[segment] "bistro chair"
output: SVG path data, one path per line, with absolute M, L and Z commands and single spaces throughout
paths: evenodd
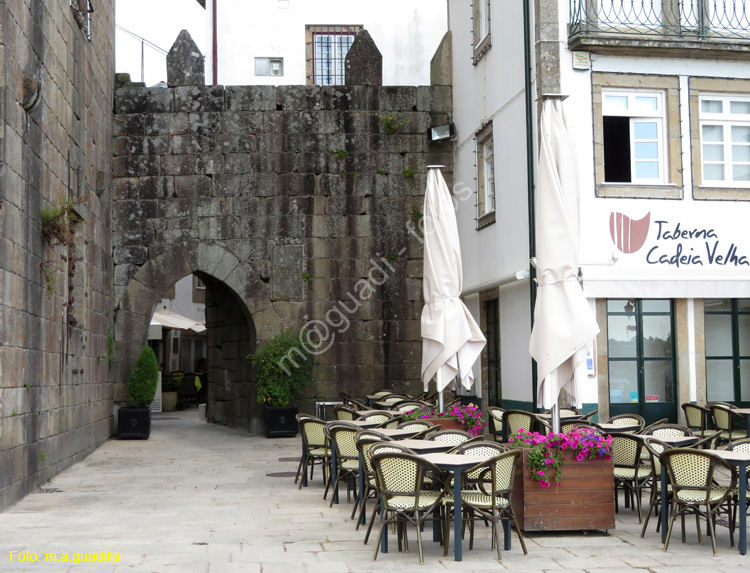
M 303 449 L 303 454 L 300 461 L 294 483 L 300 482 L 299 489 L 301 489 L 304 480 L 300 479 L 301 473 L 306 472 L 309 466 L 309 479 L 313 478 L 313 469 L 316 464 L 321 466 L 324 484 L 328 483 L 328 472 L 330 468 L 330 451 L 328 439 L 325 432 L 325 421 L 303 414 L 298 414 L 297 419 L 302 439 Z
M 585 421 L 589 422 L 593 421 L 593 419 L 598 413 L 598 409 L 596 409 L 584 415 L 583 416 L 582 420 Z
M 503 441 L 503 415 L 504 409 L 496 406 L 490 406 L 488 409 L 489 430 L 493 437 L 494 441 L 499 442 Z
M 648 510 L 646 513 L 640 537 L 643 538 L 645 534 L 652 510 L 656 512 L 657 520 L 656 532 L 659 532 L 661 520 L 658 517 L 660 508 L 662 492 L 661 489 L 661 471 L 662 467 L 660 459 L 661 453 L 671 448 L 669 444 L 661 441 L 657 438 L 652 436 L 644 437 L 644 449 L 650 457 L 651 479 L 651 490 Z M 671 495 L 671 488 L 668 486 L 667 496 Z
M 410 420 L 412 421 L 401 422 L 396 428 L 401 429 L 413 430 L 416 433 L 411 437 L 414 438 L 423 437 L 426 433 L 431 430 L 434 426 L 431 422 L 424 420 Z
M 384 425 L 390 421 L 394 420 L 394 416 L 390 412 L 384 411 L 379 411 L 381 412 L 372 413 L 362 416 L 356 416 L 358 417 L 355 419 L 381 423 Z
M 711 413 L 708 408 L 687 402 L 681 405 L 686 419 L 686 424 L 694 433 L 696 435 L 703 437 L 708 429 L 711 421 Z
M 527 431 L 534 431 L 536 417 L 530 412 L 519 410 L 504 410 L 502 417 L 502 423 L 503 431 L 505 432 L 504 441 L 509 437 L 515 434 L 518 430 L 523 429 Z
M 686 426 L 683 426 L 678 424 L 666 423 L 655 424 L 643 430 L 642 435 L 647 435 L 657 437 L 663 436 L 674 437 L 690 437 L 694 436 L 692 430 Z
M 372 471 L 374 476 L 374 469 L 372 469 L 372 456 L 376 453 L 406 453 L 416 455 L 416 452 L 394 440 L 384 441 L 378 443 L 372 443 L 364 449 L 366 463 L 369 463 L 370 471 Z M 367 531 L 363 543 L 367 544 L 369 539 L 376 515 L 380 513 L 380 496 L 376 478 L 374 478 L 376 490 L 375 495 L 375 501 L 369 522 Z M 433 480 L 425 478 L 426 483 Z
M 348 421 L 354 420 L 358 418 L 358 411 L 350 406 L 342 405 L 335 405 L 334 408 L 334 413 L 337 420 Z
M 388 405 L 389 407 L 397 403 L 402 401 L 412 399 L 408 396 L 403 394 L 390 394 L 378 398 L 377 402 Z
M 727 505 L 728 516 L 731 515 L 732 490 L 736 487 L 737 472 L 729 463 L 715 455 L 704 451 L 691 448 L 672 448 L 661 453 L 661 460 L 667 469 L 672 493 L 671 514 L 664 549 L 667 551 L 675 519 L 680 516 L 682 526 L 682 542 L 685 543 L 685 531 L 684 516 L 691 513 L 695 515 L 699 543 L 703 543 L 699 518 L 703 516 L 707 521 L 712 543 L 713 554 L 717 555 L 715 527 L 716 516 L 720 509 Z M 718 467 L 729 473 L 731 480 L 728 486 L 719 486 L 713 481 Z M 729 519 L 730 545 L 734 546 L 734 519 Z
M 427 440 L 450 444 L 457 446 L 465 443 L 471 440 L 476 440 L 476 437 L 462 430 L 452 429 L 447 430 L 441 430 L 431 434 L 425 438 Z
M 324 500 L 328 491 L 328 485 L 333 482 L 332 498 L 329 507 L 331 507 L 338 491 L 338 485 L 341 480 L 347 480 L 347 501 L 349 501 L 351 491 L 358 478 L 359 468 L 359 453 L 356 446 L 355 435 L 362 428 L 342 422 L 330 422 L 326 424 L 325 431 L 336 457 L 337 474 L 330 478 L 324 496 Z M 356 486 L 354 486 L 356 500 L 357 497 Z
M 637 433 L 645 427 L 645 420 L 642 416 L 635 414 L 621 414 L 610 417 L 605 423 L 618 425 L 621 426 L 632 426 L 637 424 L 638 428 L 634 430 L 629 430 L 621 433 Z
M 750 453 L 750 438 L 744 438 L 728 443 L 724 448 L 725 450 L 742 452 L 746 453 Z M 746 503 L 750 506 L 750 474 L 746 476 L 747 480 L 746 487 L 748 491 L 748 495 L 746 497 Z
M 462 506 L 471 516 L 475 513 L 492 524 L 492 548 L 496 549 L 498 561 L 502 560 L 501 547 L 502 543 L 501 526 L 502 521 L 510 521 L 515 528 L 525 555 L 528 553 L 522 533 L 513 511 L 511 500 L 517 458 L 521 455 L 521 449 L 510 449 L 496 455 L 488 460 L 462 473 L 473 488 L 462 490 L 461 497 Z M 450 533 L 448 517 L 449 512 L 446 510 L 444 526 L 444 555 L 448 555 L 448 545 Z M 476 454 L 496 444 L 490 443 L 482 445 L 475 444 L 480 450 L 465 451 L 468 454 Z M 473 539 L 474 527 L 470 526 L 470 541 L 469 550 L 473 549 Z M 445 496 L 445 505 L 452 505 L 453 497 Z M 461 532 L 455 531 L 454 535 L 459 536 Z
M 720 431 L 717 441 L 718 444 L 722 444 L 748 437 L 746 429 L 737 427 L 738 422 L 744 422 L 743 417 L 733 412 L 733 407 L 724 404 L 714 403 L 710 408 L 715 429 Z
M 668 418 L 662 418 L 653 423 L 648 425 L 637 431 L 635 433 L 642 435 L 646 435 L 648 431 L 652 428 L 658 426 L 668 423 Z
M 345 406 L 346 405 L 353 408 L 358 411 L 366 410 L 371 409 L 365 403 L 349 394 L 344 392 L 340 392 L 339 394 L 343 401 Z
M 374 430 L 367 429 L 358 431 L 355 435 L 355 441 L 362 467 L 364 471 L 364 491 L 360 492 L 359 503 L 355 505 L 351 516 L 353 519 L 358 506 L 360 510 L 355 529 L 358 531 L 362 515 L 366 514 L 366 505 L 367 499 L 375 499 L 377 496 L 377 489 L 374 474 L 372 467 L 369 447 L 374 444 L 393 441 L 391 438 Z
M 616 511 L 619 511 L 617 492 L 618 488 L 623 489 L 627 506 L 628 499 L 632 499 L 634 493 L 639 522 L 642 523 L 641 510 L 641 490 L 651 476 L 651 469 L 641 464 L 641 452 L 643 445 L 642 438 L 625 433 L 609 433 L 612 437 L 611 450 L 614 463 L 615 498 Z
M 415 410 L 419 410 L 430 407 L 427 403 L 417 400 L 403 400 L 393 404 L 389 410 L 403 413 L 407 413 Z
M 381 540 L 386 528 L 391 523 L 398 525 L 397 530 L 401 531 L 406 522 L 412 523 L 416 530 L 420 564 L 424 564 L 421 536 L 422 525 L 427 518 L 439 519 L 439 514 L 443 493 L 442 489 L 430 490 L 423 489 L 423 479 L 427 472 L 435 476 L 441 475 L 440 469 L 420 456 L 401 452 L 386 452 L 381 449 L 373 453 L 372 462 L 384 513 L 372 560 L 377 558 Z M 401 550 L 401 538 L 399 534 L 399 550 Z

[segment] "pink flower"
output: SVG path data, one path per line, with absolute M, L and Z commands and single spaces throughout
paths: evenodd
M 540 486 L 545 487 L 550 487 L 550 483 L 544 480 L 541 480 L 538 482 Z
M 538 476 L 543 476 L 541 477 L 545 476 L 545 472 L 541 470 L 538 470 L 537 473 Z

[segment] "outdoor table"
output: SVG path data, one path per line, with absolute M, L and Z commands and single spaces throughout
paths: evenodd
M 702 450 L 723 459 L 733 466 L 739 468 L 738 483 L 739 497 L 738 504 L 741 509 L 738 511 L 740 523 L 738 548 L 741 555 L 745 555 L 747 550 L 747 513 L 746 508 L 747 472 L 747 468 L 750 463 L 750 453 L 745 452 L 722 450 Z M 661 486 L 662 490 L 661 503 L 662 535 L 662 543 L 666 542 L 666 537 L 668 525 L 668 509 L 667 495 L 663 494 L 667 491 L 668 481 L 666 466 L 662 463 L 661 476 Z
M 335 423 L 340 423 L 342 422 L 346 424 L 358 426 L 363 429 L 371 428 L 375 428 L 382 424 L 382 422 L 363 420 L 344 421 L 336 420 L 337 421 L 328 422 L 328 424 Z M 337 462 L 335 445 L 331 442 L 331 475 L 335 477 L 337 474 Z M 339 501 L 337 488 L 334 488 L 333 494 L 333 503 L 338 505 Z
M 368 409 L 370 410 L 366 410 L 358 411 L 356 412 L 356 416 L 359 418 L 372 414 L 378 414 L 382 413 L 382 410 L 376 409 Z
M 375 401 L 376 401 L 382 396 L 376 395 L 365 395 L 366 399 L 369 406 L 372 407 Z
M 646 437 L 652 437 L 658 440 L 668 444 L 673 447 L 687 447 L 691 446 L 696 443 L 700 440 L 700 436 L 664 436 L 652 435 Z
M 593 425 L 605 432 L 625 432 L 638 430 L 639 426 L 637 425 L 620 425 L 609 423 L 594 423 Z
M 461 475 L 462 471 L 475 466 L 492 458 L 492 456 L 483 456 L 444 453 L 429 453 L 421 456 L 442 470 L 453 472 L 454 525 L 454 555 L 455 561 L 462 561 L 462 505 L 461 501 L 462 491 L 462 482 Z
M 442 452 L 449 450 L 455 447 L 455 444 L 421 439 L 404 439 L 399 441 L 399 444 L 404 446 L 412 450 L 418 454 L 424 454 Z
M 575 414 L 577 415 L 568 415 L 560 416 L 560 421 L 567 420 L 565 421 L 579 420 L 583 419 L 584 415 Z M 551 419 L 551 414 L 547 413 L 535 413 L 534 416 L 545 419 Z
M 413 435 L 416 433 L 414 429 L 394 428 L 383 428 L 381 429 L 377 429 L 376 431 L 394 440 L 401 440 Z

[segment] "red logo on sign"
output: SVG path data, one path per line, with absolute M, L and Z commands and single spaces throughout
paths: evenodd
M 641 220 L 634 220 L 621 213 L 611 212 L 609 224 L 611 237 L 616 247 L 623 253 L 630 254 L 639 250 L 645 243 L 648 233 L 650 222 L 650 212 L 645 215 Z

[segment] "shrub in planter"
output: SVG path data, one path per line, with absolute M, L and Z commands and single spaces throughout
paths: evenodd
M 150 434 L 150 413 L 149 406 L 154 398 L 158 382 L 158 362 L 152 349 L 146 346 L 141 353 L 129 380 L 127 388 L 128 407 L 119 409 L 118 420 L 118 434 L 120 438 L 148 438 Z
M 256 389 L 258 403 L 266 405 L 266 425 L 268 437 L 297 434 L 297 426 L 295 416 L 297 412 L 297 403 L 302 393 L 312 382 L 312 373 L 313 361 L 312 356 L 296 336 L 289 332 L 282 332 L 257 350 L 250 358 L 255 369 L 257 378 Z

